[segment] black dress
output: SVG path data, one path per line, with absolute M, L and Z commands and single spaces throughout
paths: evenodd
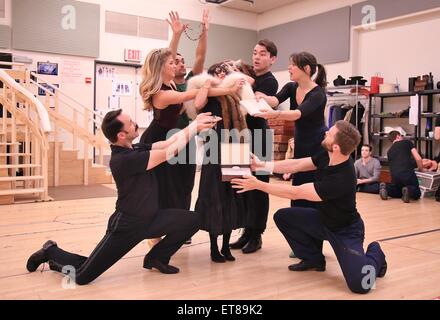
M 232 187 L 230 182 L 222 182 L 221 170 L 218 157 L 212 161 L 210 151 L 213 145 L 208 142 L 218 138 L 218 149 L 218 155 L 220 158 L 220 134 L 222 129 L 224 129 L 223 121 L 219 121 L 216 127 L 202 134 L 205 141 L 205 158 L 202 166 L 198 198 L 195 207 L 195 211 L 199 213 L 201 217 L 201 229 L 209 232 L 214 235 L 218 235 L 230 232 L 235 229 L 245 227 L 249 220 L 250 210 L 243 194 L 238 194 Z M 210 112 L 214 115 L 222 117 L 222 112 L 220 102 L 215 98 L 208 98 L 208 101 L 202 112 Z M 208 156 L 212 163 L 204 163 L 208 161 Z
M 294 149 L 294 159 L 298 159 L 313 156 L 321 150 L 321 143 L 324 138 L 325 133 L 328 129 L 325 125 L 324 116 L 324 112 L 327 101 L 326 95 L 324 89 L 319 86 L 317 86 L 307 93 L 300 106 L 296 100 L 296 95 L 298 84 L 294 82 L 290 82 L 284 86 L 280 92 L 276 96 L 279 102 L 281 103 L 290 98 L 290 110 L 301 110 L 301 118 L 295 122 Z M 293 180 L 293 185 L 296 186 L 306 183 L 314 182 L 315 178 L 315 171 L 307 172 L 295 173 Z M 304 200 L 296 200 L 291 202 L 292 206 L 309 207 L 315 207 L 315 203 Z
M 194 181 L 196 166 L 193 157 L 189 158 L 189 147 L 181 151 L 186 153 L 186 157 L 185 163 L 181 163 L 171 164 L 166 161 L 155 168 L 156 175 L 158 179 L 159 191 L 159 203 L 160 209 L 175 208 L 189 210 L 191 203 L 191 193 L 194 185 Z M 155 142 L 166 140 L 168 132 L 173 129 L 176 129 L 182 107 L 182 104 L 170 105 L 164 109 L 158 109 L 154 108 L 154 118 L 150 125 L 143 134 L 140 139 L 141 143 L 151 144 Z M 162 84 L 161 90 L 172 90 L 172 88 Z M 183 159 L 179 154 L 177 159 Z

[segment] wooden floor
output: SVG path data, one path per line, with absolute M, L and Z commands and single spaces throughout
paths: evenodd
M 376 289 L 366 295 L 357 295 L 350 292 L 346 286 L 340 269 L 330 246 L 325 244 L 324 250 L 327 260 L 327 271 L 323 273 L 313 272 L 297 273 L 288 271 L 287 266 L 297 261 L 288 257 L 290 250 L 286 242 L 274 224 L 272 216 L 276 209 L 289 206 L 288 200 L 271 197 L 271 207 L 267 230 L 264 235 L 262 250 L 250 255 L 244 255 L 239 251 L 234 251 L 237 261 L 224 264 L 211 263 L 209 256 L 209 238 L 206 232 L 199 232 L 194 236 L 192 245 L 184 246 L 173 258 L 171 262 L 182 269 L 178 275 L 165 275 L 142 268 L 143 255 L 148 251 L 147 241 L 142 242 L 109 270 L 91 284 L 70 289 L 63 289 L 63 276 L 48 270 L 47 266 L 31 274 L 26 271 L 25 264 L 29 255 L 49 239 L 56 240 L 61 248 L 85 255 L 89 254 L 104 234 L 107 220 L 114 208 L 115 197 L 0 206 L 0 299 L 250 299 L 433 299 L 440 296 L 440 203 L 429 198 L 407 204 L 399 200 L 382 201 L 375 195 L 358 194 L 358 207 L 366 225 L 366 242 L 384 239 L 381 243 L 388 260 L 388 272 L 385 278 L 377 280 Z M 232 241 L 238 237 L 238 232 L 234 232 Z

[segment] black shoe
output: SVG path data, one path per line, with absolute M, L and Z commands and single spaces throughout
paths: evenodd
M 233 257 L 229 249 L 223 249 L 222 248 L 221 253 L 227 262 L 228 261 L 234 261 L 236 260 L 234 256 Z
M 245 231 L 236 242 L 230 244 L 229 247 L 231 249 L 241 249 L 249 242 L 250 238 L 249 234 Z
M 377 275 L 377 277 L 382 278 L 384 277 L 387 271 L 387 262 L 385 261 L 382 266 Z
M 218 248 L 216 251 L 212 251 L 211 249 L 211 259 L 213 262 L 220 263 L 224 263 L 226 262 L 226 258 L 218 252 Z
M 49 264 L 49 268 L 50 270 L 62 273 L 62 268 L 63 266 L 54 262 L 55 261 L 49 260 L 48 263 Z
M 377 274 L 377 277 L 381 278 L 384 277 L 387 271 L 387 264 L 386 259 Z M 369 251 L 371 246 L 377 246 L 381 249 L 380 245 L 377 241 L 373 241 L 375 242 L 370 243 L 367 248 L 367 252 Z
M 161 273 L 168 274 L 175 274 L 179 272 L 180 270 L 176 267 L 172 266 L 168 264 L 165 264 L 160 261 L 146 256 L 144 259 L 144 262 L 143 267 L 147 269 L 151 269 L 154 268 L 161 272 Z
M 408 203 L 410 202 L 410 198 L 409 191 L 407 187 L 403 187 L 402 190 L 402 200 L 404 203 Z
M 191 244 L 192 242 L 192 238 L 188 238 L 190 239 L 186 240 L 184 244 Z
M 382 200 L 386 200 L 388 199 L 388 195 L 386 187 L 386 184 L 384 183 L 380 183 L 380 188 L 379 193 L 380 197 Z
M 46 253 L 47 249 L 53 246 L 57 245 L 55 241 L 49 240 L 44 244 L 42 248 L 31 255 L 28 260 L 27 263 L 26 267 L 29 272 L 33 272 L 36 271 L 39 266 L 43 263 L 47 262 L 48 260 Z
M 245 254 L 249 254 L 255 252 L 260 249 L 261 249 L 262 245 L 262 240 L 261 235 L 259 235 L 255 238 L 253 238 L 243 247 L 242 252 Z
M 320 272 L 324 272 L 326 269 L 326 262 L 324 261 L 323 263 L 319 264 L 311 264 L 303 260 L 300 263 L 296 264 L 289 265 L 288 269 L 291 271 L 305 271 L 312 270 Z

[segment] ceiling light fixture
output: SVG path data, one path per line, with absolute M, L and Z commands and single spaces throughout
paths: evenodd
M 230 0 L 204 0 L 208 3 L 221 4 L 228 1 L 232 1 Z M 240 1 L 244 1 L 249 3 L 254 4 L 255 0 L 242 0 Z

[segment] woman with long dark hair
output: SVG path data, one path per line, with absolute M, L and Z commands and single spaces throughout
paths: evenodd
M 272 110 L 267 112 L 263 112 L 257 116 L 267 119 L 274 119 L 291 121 L 295 121 L 294 152 L 294 158 L 298 159 L 312 156 L 319 151 L 322 141 L 327 130 L 324 120 L 324 112 L 327 101 L 325 89 L 327 84 L 326 77 L 326 71 L 323 65 L 319 64 L 314 56 L 308 52 L 294 53 L 290 56 L 288 68 L 292 82 L 287 83 L 280 92 L 273 96 L 267 96 L 263 94 L 257 94 L 257 99 L 264 98 L 273 108 L 290 98 L 290 110 L 283 111 L 279 110 Z M 314 181 L 314 171 L 298 173 L 294 174 L 293 183 L 296 186 Z M 291 206 L 310 207 L 315 207 L 315 203 L 305 200 L 296 200 L 291 202 Z
M 234 143 L 241 142 L 240 137 L 246 138 L 247 125 L 245 115 L 240 112 L 239 96 L 235 94 L 227 94 L 215 98 L 211 97 L 203 100 L 195 99 L 195 106 L 198 112 L 208 112 L 223 119 L 217 123 L 216 129 L 209 129 L 204 138 L 205 144 L 204 160 L 202 165 L 198 198 L 194 210 L 201 215 L 201 229 L 210 233 L 210 255 L 213 262 L 222 263 L 235 260 L 230 251 L 229 243 L 232 230 L 245 227 L 249 220 L 253 210 L 249 209 L 250 204 L 244 195 L 237 194 L 232 188 L 230 182 L 222 181 L 222 174 L 220 164 L 221 143 L 229 143 L 231 137 Z M 224 63 L 218 63 L 208 68 L 208 74 L 214 77 L 213 82 L 236 83 L 235 77 L 227 79 L 232 70 Z M 220 251 L 216 240 L 221 234 L 223 238 Z M 246 77 L 240 74 L 242 84 Z

